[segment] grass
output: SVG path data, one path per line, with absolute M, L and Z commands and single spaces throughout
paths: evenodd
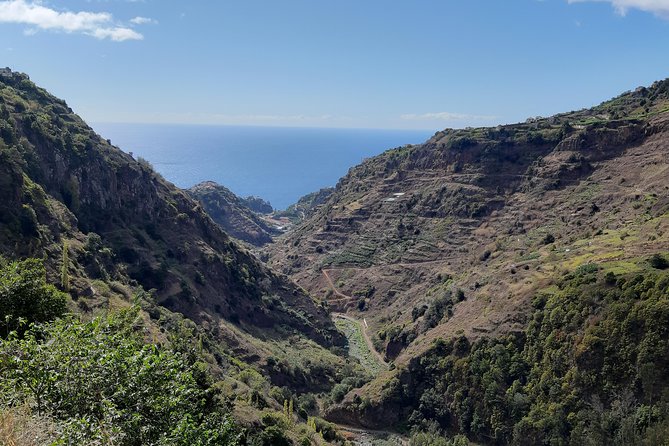
M 350 356 L 358 360 L 364 369 L 375 376 L 385 370 L 385 366 L 379 362 L 375 354 L 371 352 L 364 338 L 361 323 L 340 317 L 335 320 L 336 327 L 346 336 L 348 343 L 348 352 Z
M 57 428 L 53 422 L 49 419 L 31 414 L 27 408 L 15 408 L 13 409 L 0 409 L 0 445 L 9 446 L 37 446 L 45 444 L 49 444 L 56 439 Z

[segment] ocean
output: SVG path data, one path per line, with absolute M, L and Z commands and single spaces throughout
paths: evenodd
M 211 180 L 225 186 L 240 196 L 254 195 L 269 201 L 275 209 L 284 209 L 304 195 L 327 186 L 333 186 L 348 170 L 366 158 L 379 154 L 388 149 L 404 145 L 422 143 L 435 132 L 422 130 L 343 129 L 191 125 L 98 123 L 93 125 L 97 132 L 123 150 L 148 160 L 160 174 L 180 188 L 188 188 L 202 181 Z

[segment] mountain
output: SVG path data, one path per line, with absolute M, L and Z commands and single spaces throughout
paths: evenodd
M 342 344 L 343 338 L 324 309 L 316 305 L 307 293 L 284 276 L 275 274 L 213 222 L 199 203 L 157 174 L 145 160 L 135 159 L 99 137 L 65 103 L 33 84 L 25 74 L 3 70 L 0 75 L 0 254 L 13 258 L 22 257 L 44 258 L 50 283 L 60 283 L 64 268 L 69 290 L 79 309 L 115 307 L 138 287 L 151 292 L 156 304 L 184 315 L 214 333 L 220 342 L 233 342 L 240 356 L 263 364 L 267 354 L 253 338 L 259 336 L 286 340 L 295 335 L 314 341 L 326 348 Z
M 228 235 L 256 246 L 261 246 L 272 242 L 272 235 L 278 235 L 278 231 L 265 222 L 258 214 L 263 213 L 271 213 L 273 210 L 267 202 L 254 197 L 240 198 L 228 189 L 214 182 L 208 181 L 194 186 L 187 191 L 192 197 L 200 202 L 205 210 L 215 222 L 219 224 Z
M 327 187 L 306 195 L 300 198 L 297 203 L 290 205 L 286 210 L 277 212 L 275 216 L 288 218 L 294 222 L 298 222 L 303 220 L 313 213 L 317 209 L 324 204 L 333 192 L 335 188 Z
M 343 380 L 369 379 L 360 365 L 346 356 L 346 339 L 335 326 L 327 309 L 284 275 L 273 272 L 211 219 L 201 204 L 157 174 L 146 160 L 136 159 L 101 138 L 62 101 L 31 82 L 27 75 L 4 69 L 0 71 L 0 280 L 3 284 L 2 331 L 19 329 L 33 341 L 0 337 L 0 351 L 23 351 L 11 364 L 2 361 L 2 397 L 25 402 L 16 406 L 0 404 L 0 418 L 21 435 L 40 432 L 39 438 L 52 437 L 66 427 L 77 431 L 83 445 L 107 430 L 121 429 L 124 444 L 140 444 L 143 437 L 127 433 L 137 428 L 132 416 L 143 417 L 151 424 L 151 438 L 193 435 L 192 440 L 225 435 L 221 442 L 206 444 L 228 444 L 230 432 L 241 432 L 251 444 L 289 444 L 299 442 L 319 445 L 341 439 L 334 426 L 319 418 L 318 398 L 322 398 Z M 174 395 L 176 407 L 162 405 L 159 380 L 146 387 L 159 411 L 139 413 L 123 401 L 133 395 L 119 391 L 104 377 L 118 373 L 108 367 L 121 367 L 124 382 L 137 390 L 142 379 L 165 380 L 165 388 L 181 385 L 165 378 L 171 373 L 188 382 Z M 28 370 L 42 373 L 48 361 L 59 380 L 47 403 L 57 408 L 41 418 L 46 412 L 21 390 Z M 61 365 L 84 359 L 94 365 L 100 356 L 111 359 L 90 373 L 105 382 L 97 396 L 82 388 L 92 385 L 85 380 L 70 378 L 70 368 Z M 148 361 L 167 369 L 153 371 L 152 379 L 129 370 L 143 370 L 140 355 L 146 355 Z M 56 321 L 42 328 L 59 342 L 46 341 L 40 329 L 21 326 L 27 321 L 46 322 L 56 317 Z M 249 206 L 267 207 L 256 199 L 230 200 L 245 213 Z M 106 408 L 120 412 L 100 413 L 98 397 L 108 398 Z M 77 424 L 71 417 L 89 416 L 93 427 Z M 90 397 L 83 406 L 72 406 L 74 400 L 84 394 Z M 184 424 L 172 425 L 159 414 L 166 414 Z M 241 428 L 230 429 L 228 411 Z M 86 338 L 69 347 L 69 341 L 84 333 Z M 37 368 L 23 360 L 33 356 Z M 198 404 L 191 404 L 189 398 L 198 398 Z M 0 441 L 9 441 L 2 431 Z
M 594 108 L 504 126 L 439 131 L 427 143 L 390 150 L 350 170 L 322 206 L 268 250 L 271 266 L 291 277 L 330 308 L 365 321 L 370 339 L 392 367 L 363 388 L 351 391 L 340 406 L 328 408 L 330 420 L 379 429 L 402 422 L 419 429 L 463 434 L 484 444 L 569 444 L 591 437 L 606 441 L 631 429 L 630 437 L 641 443 L 667 427 L 667 387 L 664 383 L 669 376 L 667 333 L 667 275 L 662 270 L 669 248 L 669 79 L 619 96 Z M 628 425 L 646 409 L 658 415 L 637 431 Z
M 245 207 L 258 214 L 265 215 L 270 214 L 274 212 L 273 208 L 269 202 L 259 197 L 253 196 L 249 196 L 245 197 L 241 197 L 239 198 Z
M 221 444 L 235 444 L 231 436 L 247 432 L 247 444 L 340 444 L 356 435 L 393 438 L 389 430 L 411 435 L 411 444 L 642 444 L 664 444 L 669 431 L 669 79 L 632 91 L 590 109 L 493 128 L 446 129 L 420 145 L 399 147 L 355 166 L 334 188 L 306 196 L 295 208 L 296 226 L 260 252 L 271 264 L 264 264 L 211 219 L 202 204 L 158 175 L 146 160 L 135 159 L 99 137 L 63 102 L 33 84 L 26 75 L 0 69 L 0 261 L 1 333 L 14 332 L 0 341 L 0 420 L 4 426 L 24 424 L 39 438 L 67 438 L 71 428 L 84 445 L 111 433 L 121 435 L 119 444 L 184 444 L 218 436 Z M 227 196 L 226 190 L 209 183 L 205 196 L 227 213 L 230 202 L 239 216 L 257 204 Z M 73 360 L 86 367 L 86 374 L 72 373 Z M 25 320 L 46 323 L 30 327 Z

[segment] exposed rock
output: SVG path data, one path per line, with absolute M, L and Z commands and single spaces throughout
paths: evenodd
M 206 212 L 231 236 L 257 246 L 261 246 L 272 242 L 272 236 L 279 233 L 276 229 L 267 224 L 257 213 L 271 213 L 272 209 L 270 205 L 262 200 L 254 197 L 240 198 L 228 189 L 214 182 L 208 181 L 194 186 L 187 191 L 192 197 L 201 202 Z

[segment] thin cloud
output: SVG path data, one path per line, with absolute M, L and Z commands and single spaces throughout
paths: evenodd
M 8 1 L 0 1 L 0 23 L 11 23 L 29 25 L 29 32 L 40 30 L 58 31 L 68 33 L 80 33 L 100 39 L 109 39 L 113 41 L 139 40 L 143 39 L 143 35 L 127 27 L 116 25 L 112 15 L 106 12 L 96 13 L 83 11 L 77 12 L 60 12 L 35 2 L 29 2 L 25 0 L 10 0 Z
M 421 121 L 486 121 L 495 120 L 496 116 L 479 115 L 475 115 L 447 112 L 433 112 L 435 113 L 412 114 L 404 114 L 399 117 L 404 120 Z
M 131 23 L 136 25 L 151 24 L 157 24 L 157 21 L 153 19 L 145 17 L 138 16 L 130 20 Z
M 659 17 L 669 20 L 669 0 L 567 0 L 569 4 L 588 2 L 603 2 L 610 3 L 616 12 L 618 14 L 622 16 L 626 15 L 630 9 L 635 9 L 654 14 Z

